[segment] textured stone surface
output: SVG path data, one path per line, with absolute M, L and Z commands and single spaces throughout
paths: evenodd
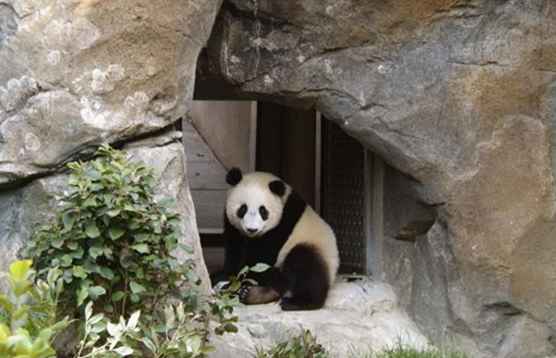
M 527 357 L 543 356 L 525 341 L 531 332 L 556 329 L 556 279 L 553 261 L 556 245 L 554 238 L 554 128 L 556 121 L 556 3 L 548 0 L 466 1 L 313 1 L 227 0 L 209 44 L 207 67 L 243 92 L 304 106 L 313 106 L 399 170 L 413 178 L 418 200 L 436 210 L 436 224 L 414 244 L 387 244 L 389 262 L 385 262 L 386 277 L 395 277 L 404 303 L 423 329 L 437 341 L 455 338 L 475 357 L 505 357 L 507 337 L 512 336 L 512 345 L 523 345 Z M 546 334 L 542 345 L 553 351 Z M 534 325 L 521 324 L 524 319 L 534 320 Z M 396 263 L 397 252 L 405 264 Z
M 237 311 L 239 318 L 239 333 L 214 337 L 212 341 L 217 350 L 210 354 L 210 358 L 248 357 L 254 355 L 256 347 L 270 347 L 300 333 L 304 329 L 308 329 L 317 337 L 317 341 L 327 348 L 333 357 L 343 358 L 354 352 L 379 351 L 400 343 L 418 348 L 424 348 L 428 345 L 427 340 L 398 304 L 396 296 L 391 287 L 386 284 L 366 280 L 361 282 L 351 283 L 341 282 L 334 285 L 324 309 L 314 311 L 286 312 L 282 311 L 278 304 L 272 304 L 240 307 Z
M 186 113 L 192 94 L 197 56 L 208 36 L 220 2 L 213 0 L 178 1 L 168 0 L 158 2 L 139 0 L 119 2 L 92 0 L 8 0 L 0 3 L 0 187 L 30 176 L 47 173 L 86 148 L 107 141 L 111 142 L 129 138 L 167 126 Z
M 180 212 L 183 216 L 183 239 L 193 246 L 204 282 L 209 284 L 201 253 L 193 205 L 186 180 L 185 153 L 176 135 L 158 135 L 159 131 L 187 115 L 192 94 L 198 53 L 207 40 L 220 4 L 218 0 L 165 1 L 134 0 L 128 1 L 72 0 L 7 0 L 0 2 L 0 266 L 6 267 L 15 256 L 16 251 L 28 238 L 35 223 L 44 221 L 55 203 L 48 200 L 48 194 L 59 191 L 57 174 L 64 164 L 92 152 L 99 143 L 130 142 L 130 153 L 154 167 L 160 177 L 159 192 L 178 199 Z M 136 137 L 152 137 L 138 143 Z
M 181 132 L 171 132 L 167 134 L 131 143 L 124 148 L 129 155 L 131 160 L 138 160 L 153 168 L 157 182 L 156 191 L 159 198 L 167 197 L 175 200 L 176 210 L 180 213 L 182 220 L 181 230 L 183 234 L 182 242 L 193 249 L 193 258 L 196 262 L 199 275 L 203 280 L 204 288 L 208 290 L 209 286 L 208 274 L 203 257 L 199 239 L 194 207 L 189 188 L 185 157 L 181 140 Z M 184 258 L 185 252 L 177 252 L 178 257 Z

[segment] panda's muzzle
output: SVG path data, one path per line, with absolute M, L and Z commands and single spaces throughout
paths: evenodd
M 249 234 L 254 234 L 259 231 L 257 230 L 259 229 L 257 229 L 248 228 L 246 229 Z

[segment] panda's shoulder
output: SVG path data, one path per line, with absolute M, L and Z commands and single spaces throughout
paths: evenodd
M 293 227 L 300 220 L 308 206 L 306 202 L 303 200 L 299 194 L 292 190 L 289 194 L 286 200 L 283 211 L 282 216 L 280 223 L 282 225 Z

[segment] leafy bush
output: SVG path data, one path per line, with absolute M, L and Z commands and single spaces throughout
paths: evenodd
M 9 271 L 8 280 L 8 291 L 6 295 L 0 293 L 0 305 L 2 312 L 0 319 L 0 357 L 41 358 L 53 357 L 55 353 L 51 345 L 56 334 L 69 325 L 68 318 L 58 321 L 55 314 L 59 296 L 62 291 L 63 283 L 60 277 L 61 272 L 55 269 L 49 270 L 46 281 L 38 280 L 34 285 L 33 280 L 34 272 L 31 268 L 32 262 L 28 260 L 11 263 Z
M 309 330 L 305 330 L 301 335 L 295 337 L 288 341 L 280 343 L 277 345 L 266 351 L 257 348 L 256 358 L 328 358 L 329 354 L 325 350 L 323 346 L 317 343 L 316 339 Z
M 178 292 L 178 284 L 184 280 L 185 273 L 191 270 L 191 263 L 186 267 L 181 266 L 170 253 L 178 246 L 178 215 L 154 199 L 152 171 L 140 164 L 129 162 L 123 153 L 104 145 L 98 152 L 99 158 L 87 163 L 70 163 L 69 190 L 60 198 L 61 208 L 54 222 L 41 228 L 35 234 L 24 255 L 35 259 L 35 265 L 41 275 L 51 268 L 60 268 L 63 272 L 63 278 L 75 304 L 80 307 L 87 299 L 97 302 L 95 307 L 116 317 L 140 308 L 149 315 L 164 296 Z
M 193 260 L 181 264 L 170 253 L 179 246 L 179 216 L 165 203 L 156 201 L 154 197 L 154 178 L 151 170 L 140 164 L 129 162 L 122 152 L 104 146 L 99 149 L 97 158 L 88 163 L 70 163 L 69 189 L 59 198 L 60 204 L 54 221 L 38 229 L 22 255 L 35 258 L 35 266 L 41 276 L 55 269 L 65 283 L 63 297 L 67 299 L 63 310 L 79 311 L 86 318 L 81 328 L 82 336 L 73 358 L 117 357 L 135 354 L 145 357 L 168 358 L 178 357 L 193 358 L 202 357 L 208 350 L 209 321 L 216 320 L 216 333 L 235 332 L 237 317 L 232 316 L 233 307 L 238 301 L 228 292 L 223 292 L 217 296 L 204 294 L 198 287 L 200 281 L 196 275 Z M 182 245 L 182 249 L 192 252 Z

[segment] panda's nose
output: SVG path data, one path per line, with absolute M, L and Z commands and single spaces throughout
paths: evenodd
M 247 231 L 251 234 L 255 233 L 259 230 L 257 229 L 251 228 L 247 228 Z

